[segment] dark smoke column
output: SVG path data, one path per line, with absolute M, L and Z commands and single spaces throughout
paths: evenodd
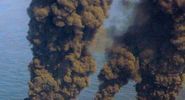
M 136 81 L 137 100 L 175 100 L 178 95 L 183 83 L 185 80 L 185 0 L 143 0 L 140 9 L 139 13 L 144 13 L 144 17 L 148 18 L 145 22 L 138 25 L 140 23 L 139 16 L 136 15 L 135 22 L 136 20 L 136 25 L 131 26 L 127 32 L 121 36 L 114 39 L 114 45 L 111 49 L 107 51 L 107 63 L 100 73 L 99 78 L 102 82 L 97 93 L 95 100 L 112 100 L 114 95 L 118 92 L 121 87 L 127 83 L 129 79 L 137 80 Z M 140 80 L 138 76 L 142 79 Z
M 32 0 L 28 12 L 31 19 L 29 25 L 28 39 L 32 45 L 33 59 L 29 66 L 31 75 L 31 79 L 29 83 L 29 100 L 70 100 L 75 99 L 82 89 L 88 86 L 89 80 L 88 76 L 96 70 L 95 64 L 94 60 L 90 54 L 87 49 L 93 39 L 96 32 L 102 24 L 107 15 L 107 11 L 111 2 L 110 0 Z
M 175 100 L 178 95 L 183 83 L 185 80 L 185 51 L 184 53 L 185 47 L 185 40 L 184 36 L 185 28 L 185 8 L 184 10 L 185 5 L 185 1 L 183 0 L 167 0 L 169 1 L 163 0 L 159 0 L 156 2 L 162 11 L 162 12 L 171 17 L 172 25 L 171 23 L 172 29 L 170 32 L 166 32 L 165 34 L 167 34 L 166 38 L 162 38 L 163 40 L 167 39 L 162 44 L 162 41 L 158 51 L 158 59 L 157 57 L 155 61 L 151 62 L 146 66 L 142 70 L 142 77 L 143 79 L 141 83 L 137 84 L 138 99 L 141 100 Z M 171 25 L 169 24 L 168 24 L 166 21 L 166 25 Z
M 111 49 L 107 50 L 107 63 L 103 68 L 100 73 L 98 77 L 102 82 L 100 86 L 99 85 L 99 90 L 96 95 L 95 100 L 112 100 L 115 94 L 119 91 L 122 86 L 127 84 L 129 79 L 131 79 L 131 78 L 136 80 L 140 78 L 137 76 L 138 62 L 137 60 L 130 51 L 126 47 L 117 45 L 117 43 L 115 43 L 112 47 Z

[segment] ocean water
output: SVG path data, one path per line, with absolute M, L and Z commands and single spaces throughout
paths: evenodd
M 29 44 L 25 37 L 28 29 L 27 23 L 28 25 L 28 17 L 26 13 L 26 8 L 29 4 L 29 0 L 0 0 L 0 100 L 22 100 L 27 96 L 27 92 L 28 88 L 27 83 L 29 79 L 29 74 L 27 66 L 32 57 Z
M 27 67 L 32 57 L 32 53 L 30 49 L 31 47 L 26 38 L 27 33 L 28 29 L 28 25 L 29 19 L 26 12 L 27 7 L 29 6 L 30 0 L 0 0 L 0 100 L 23 100 L 26 96 L 27 98 L 28 88 L 29 74 L 28 67 Z M 79 100 L 93 100 L 93 97 L 96 92 L 98 88 L 99 82 L 97 78 L 97 75 L 99 71 L 102 67 L 105 61 L 104 56 L 102 53 L 96 53 L 94 54 L 93 54 L 97 62 L 98 68 L 97 73 L 91 76 L 91 83 L 89 87 L 83 90 L 79 97 Z M 117 94 L 115 99 L 118 100 L 135 100 L 136 94 L 134 88 L 134 84 L 133 82 L 129 82 L 129 84 L 123 87 L 121 91 Z

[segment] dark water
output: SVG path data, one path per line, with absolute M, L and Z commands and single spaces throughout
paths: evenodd
M 0 0 L 0 100 L 22 100 L 27 96 L 28 88 L 27 82 L 29 81 L 29 72 L 27 66 L 31 60 L 32 56 L 31 50 L 30 49 L 31 47 L 25 37 L 26 37 L 28 26 L 27 26 L 29 19 L 26 12 L 26 8 L 27 8 L 30 2 L 30 0 Z M 91 85 L 83 91 L 82 92 L 79 97 L 79 100 L 92 100 L 93 96 L 97 90 L 98 88 L 99 83 L 97 78 L 97 74 L 95 74 L 91 76 Z M 131 81 L 127 86 L 123 87 L 123 88 L 120 93 L 116 95 L 116 100 L 134 100 L 136 94 L 134 91 L 133 83 Z M 104 60 L 104 55 L 99 53 L 94 54 L 95 59 L 96 57 L 98 68 L 98 73 L 100 69 L 101 69 L 105 61 Z

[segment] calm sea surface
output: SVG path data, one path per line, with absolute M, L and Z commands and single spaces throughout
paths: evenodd
M 31 49 L 30 51 L 31 46 L 30 45 L 26 39 L 26 36 L 28 28 L 27 24 L 28 24 L 29 19 L 26 12 L 26 8 L 27 8 L 30 2 L 30 0 L 0 0 L 0 100 L 22 100 L 27 96 L 28 88 L 28 87 L 27 83 L 29 79 L 29 72 L 27 66 L 30 61 L 31 61 L 32 56 Z M 91 85 L 83 91 L 82 92 L 79 97 L 79 100 L 92 100 L 93 96 L 97 90 L 98 88 L 99 83 L 97 78 L 97 74 L 95 74 L 91 76 Z M 136 100 L 134 99 L 136 95 L 134 88 L 134 85 L 131 81 L 127 86 L 124 86 L 120 93 L 116 95 L 116 100 Z M 104 60 L 104 55 L 99 53 L 94 54 L 95 59 L 96 57 L 98 68 L 98 73 L 100 69 L 101 69 L 105 61 Z

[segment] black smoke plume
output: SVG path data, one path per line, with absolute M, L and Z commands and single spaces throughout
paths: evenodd
M 29 84 L 29 95 L 28 100 L 74 100 L 83 88 L 87 87 L 89 84 L 89 79 L 88 77 L 90 74 L 95 72 L 96 68 L 95 62 L 91 55 L 88 51 L 88 47 L 91 43 L 97 31 L 102 25 L 103 22 L 107 15 L 107 11 L 111 2 L 110 0 L 32 0 L 28 12 L 30 17 L 29 30 L 27 38 L 32 45 L 33 59 L 29 66 L 31 77 Z
M 129 27 L 126 33 L 121 33 L 123 36 L 115 37 L 114 40 L 113 47 L 107 50 L 107 63 L 101 71 L 98 77 L 102 82 L 96 95 L 95 100 L 112 100 L 114 96 L 119 90 L 123 85 L 127 84 L 128 80 L 135 80 L 136 82 L 137 100 L 175 100 L 178 95 L 180 90 L 182 89 L 182 85 L 185 79 L 185 16 L 185 0 L 142 0 L 137 10 L 134 21 L 134 24 Z

